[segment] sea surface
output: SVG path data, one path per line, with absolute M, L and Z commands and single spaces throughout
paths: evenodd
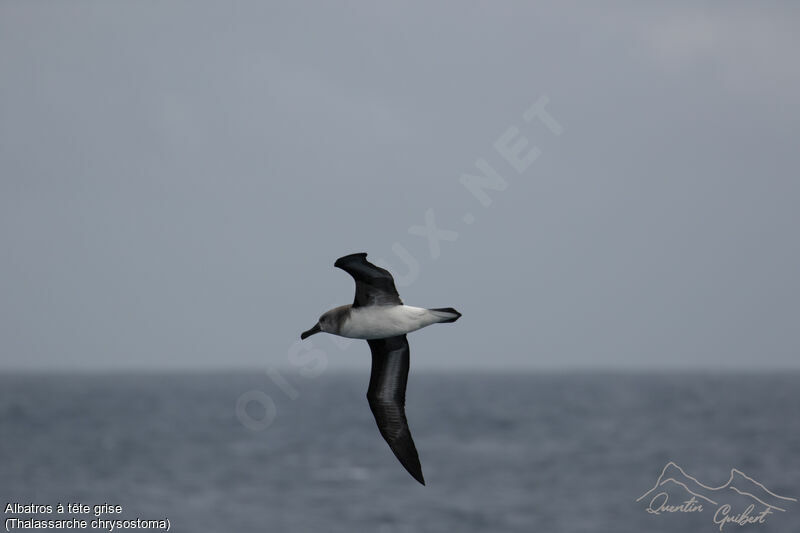
M 170 531 L 235 533 L 264 532 L 636 532 L 720 532 L 714 517 L 725 504 L 734 515 L 753 503 L 753 516 L 765 506 L 740 493 L 744 483 L 775 507 L 760 524 L 724 524 L 722 531 L 800 532 L 800 503 L 785 498 L 800 498 L 800 374 L 651 373 L 437 373 L 411 370 L 407 413 L 428 486 L 421 486 L 406 473 L 379 435 L 365 398 L 368 375 L 327 373 L 312 379 L 286 373 L 270 377 L 261 372 L 234 374 L 0 375 L 0 503 L 53 505 L 52 519 L 70 517 L 55 513 L 58 503 L 122 505 L 122 515 L 102 515 L 103 519 L 170 519 Z M 646 509 L 655 495 L 663 491 L 675 507 L 692 497 L 677 482 L 692 484 L 680 471 L 709 488 L 716 504 L 701 501 L 702 511 L 649 513 Z M 653 488 L 668 463 L 671 481 L 637 502 L 637 498 Z M 735 477 L 739 492 L 726 485 L 734 468 L 744 475 Z M 4 518 L 34 515 L 6 513 Z

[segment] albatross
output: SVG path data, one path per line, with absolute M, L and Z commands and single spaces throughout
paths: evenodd
M 410 362 L 410 353 L 406 334 L 435 323 L 453 323 L 462 315 L 453 308 L 435 308 L 429 309 L 404 305 L 396 289 L 392 275 L 386 270 L 366 261 L 367 253 L 355 253 L 339 258 L 333 265 L 351 275 L 355 281 L 356 289 L 354 303 L 337 307 L 324 313 L 313 327 L 300 335 L 302 340 L 321 331 L 343 337 L 367 340 L 372 354 L 371 374 L 367 394 L 367 399 L 379 430 L 394 454 L 407 471 L 421 484 L 425 484 L 419 457 L 409 429 L 405 413 L 405 395 Z

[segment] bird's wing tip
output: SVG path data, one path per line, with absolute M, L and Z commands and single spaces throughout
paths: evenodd
M 360 253 L 355 253 L 346 255 L 341 257 L 335 261 L 334 266 L 339 268 L 351 261 L 355 259 L 366 259 L 368 253 L 362 252 L 358 252 Z

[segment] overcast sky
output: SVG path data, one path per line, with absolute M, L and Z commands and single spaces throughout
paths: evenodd
M 0 1 L 0 369 L 257 368 L 288 365 L 291 347 L 325 309 L 352 301 L 353 280 L 332 265 L 337 257 L 362 250 L 394 271 L 402 298 L 410 305 L 457 308 L 464 316 L 457 323 L 430 327 L 410 336 L 414 368 L 699 367 L 718 369 L 800 367 L 800 152 L 798 141 L 800 78 L 800 10 L 795 3 L 582 3 L 445 3 L 103 2 Z M 362 340 L 346 346 L 320 334 L 309 340 L 327 354 L 328 368 L 369 367 L 369 349 Z M 480 167 L 496 172 L 494 188 L 473 186 Z M 425 229 L 428 212 L 437 231 Z

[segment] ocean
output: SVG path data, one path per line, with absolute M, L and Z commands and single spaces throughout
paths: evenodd
M 379 434 L 365 398 L 369 370 L 356 374 L 328 372 L 314 379 L 282 373 L 283 380 L 260 373 L 57 375 L 0 375 L 0 503 L 51 505 L 52 513 L 5 512 L 4 518 L 107 520 L 91 530 L 125 527 L 123 520 L 169 520 L 170 532 L 466 532 L 607 532 L 612 533 L 750 531 L 792 533 L 800 529 L 800 481 L 800 373 L 755 374 L 562 372 L 528 373 L 442 373 L 411 370 L 407 414 L 428 486 L 421 486 L 406 473 Z M 89 513 L 57 513 L 59 503 L 88 505 Z M 94 505 L 121 505 L 121 513 L 94 513 Z M 244 393 L 261 400 L 236 405 Z

